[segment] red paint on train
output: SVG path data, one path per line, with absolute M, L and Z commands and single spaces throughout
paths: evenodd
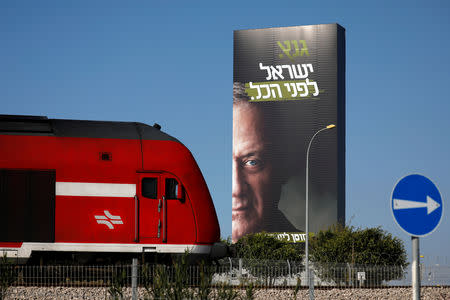
M 75 135 L 83 135 L 82 128 L 74 134 L 58 134 L 58 120 L 49 120 L 53 131 L 47 134 L 5 132 L 0 132 L 0 171 L 15 170 L 53 170 L 55 175 L 54 224 L 54 232 L 53 243 L 92 243 L 99 244 L 108 243 L 134 245 L 144 244 L 165 245 L 177 244 L 190 245 L 212 245 L 219 240 L 220 230 L 214 206 L 205 181 L 200 170 L 191 153 L 183 144 L 169 136 L 165 138 L 114 138 L 114 132 L 102 138 L 102 133 L 86 132 L 86 137 Z M 96 125 L 87 121 L 74 121 L 73 126 L 80 124 L 89 130 L 96 131 Z M 21 246 L 21 241 L 4 241 L 0 240 L 0 248 Z M 144 195 L 144 182 L 151 182 L 151 194 Z M 138 124 L 146 130 L 157 130 L 150 126 Z M 125 190 L 135 185 L 134 194 Z M 113 195 L 115 188 L 122 189 L 117 195 Z M 65 126 L 70 126 L 71 122 L 63 119 Z M 171 199 L 167 197 L 169 193 L 177 193 Z M 123 123 L 129 127 L 136 123 Z M 74 245 L 73 251 L 78 251 Z

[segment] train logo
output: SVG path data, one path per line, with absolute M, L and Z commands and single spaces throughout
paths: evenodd
M 114 225 L 112 224 L 123 224 L 123 222 L 120 216 L 115 216 L 111 214 L 108 210 L 104 210 L 104 215 L 96 215 L 94 216 L 97 221 L 98 224 L 105 224 L 110 230 L 114 229 Z

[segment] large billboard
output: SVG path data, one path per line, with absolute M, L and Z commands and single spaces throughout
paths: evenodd
M 290 240 L 305 230 L 305 214 L 306 182 L 308 178 L 309 212 L 309 231 L 314 232 L 345 221 L 345 29 L 337 24 L 301 26 L 234 31 L 233 119 L 232 190 L 232 238 L 234 242 L 246 234 L 264 231 L 278 233 Z M 323 130 L 314 137 L 309 152 L 309 171 L 306 179 L 306 160 L 308 146 L 315 133 L 333 123 L 335 128 Z

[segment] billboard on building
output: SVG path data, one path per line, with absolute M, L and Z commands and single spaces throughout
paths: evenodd
M 312 233 L 345 220 L 345 29 L 337 24 L 301 26 L 234 31 L 233 119 L 232 234 L 233 242 L 246 234 L 264 231 L 282 234 L 289 240 L 305 230 L 306 160 L 308 145 L 315 133 L 331 124 L 336 124 L 335 128 L 322 131 L 315 136 L 309 151 L 309 228 Z

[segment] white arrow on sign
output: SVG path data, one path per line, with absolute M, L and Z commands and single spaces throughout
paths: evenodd
M 435 210 L 440 207 L 440 204 L 431 198 L 432 197 L 427 196 L 427 202 L 420 202 L 407 200 L 397 199 L 393 199 L 394 203 L 394 210 L 403 209 L 422 208 L 426 207 L 427 209 L 427 214 L 431 213 Z

